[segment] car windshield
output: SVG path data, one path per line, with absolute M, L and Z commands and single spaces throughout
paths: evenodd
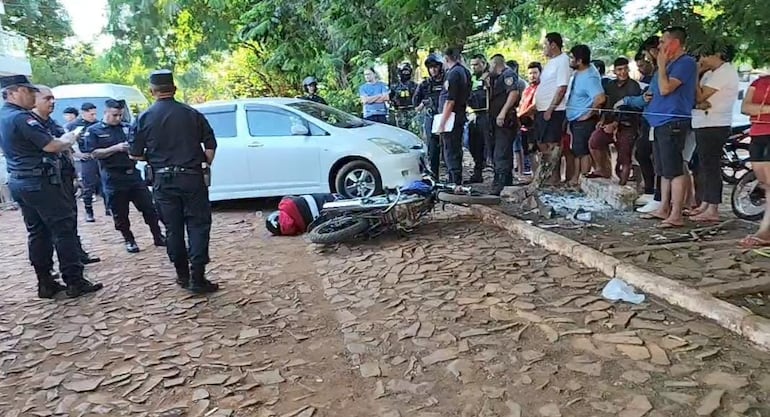
M 94 104 L 97 109 L 97 119 L 101 120 L 104 114 L 105 106 L 105 101 L 109 99 L 109 97 L 85 97 L 81 98 L 70 98 L 56 99 L 54 112 L 51 117 L 63 126 L 65 123 L 63 112 L 67 107 L 72 107 L 80 111 L 82 104 L 88 102 Z M 130 123 L 133 121 L 133 115 L 136 114 L 135 106 L 130 105 L 131 110 L 130 114 L 124 113 L 123 121 Z
M 358 128 L 367 126 L 371 123 L 350 114 L 328 106 L 308 101 L 289 103 L 288 106 L 307 114 L 328 124 L 340 128 Z

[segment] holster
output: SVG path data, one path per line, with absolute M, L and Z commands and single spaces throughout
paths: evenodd
M 154 173 L 152 168 L 148 162 L 143 168 L 144 177 L 145 183 L 148 186 L 152 186 L 154 183 Z

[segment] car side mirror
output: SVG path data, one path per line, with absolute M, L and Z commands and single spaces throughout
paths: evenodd
M 309 130 L 306 126 L 299 124 L 292 124 L 291 129 L 291 134 L 294 136 L 306 136 L 310 134 Z
M 739 100 L 743 100 L 744 98 L 744 90 L 740 90 L 738 94 L 738 95 L 737 99 Z

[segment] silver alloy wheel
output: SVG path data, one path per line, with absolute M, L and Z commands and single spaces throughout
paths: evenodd
M 345 190 L 348 195 L 353 198 L 365 197 L 369 197 L 373 195 L 376 187 L 376 182 L 374 173 L 362 168 L 358 168 L 353 170 L 345 176 L 344 183 Z

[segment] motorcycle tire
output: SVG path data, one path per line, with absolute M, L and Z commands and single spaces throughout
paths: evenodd
M 738 169 L 731 167 L 729 162 L 725 160 L 723 155 L 721 162 L 721 175 L 723 182 L 732 185 L 737 184 L 742 177 L 750 170 L 746 165 L 747 160 L 743 160 L 741 164 L 743 166 Z M 737 150 L 742 150 L 748 153 L 749 147 L 748 143 L 738 142 L 728 146 L 735 148 L 731 152 L 735 153 L 736 157 L 741 158 L 737 154 Z
M 316 226 L 308 233 L 308 238 L 312 243 L 321 244 L 333 244 L 347 242 L 369 229 L 369 223 L 366 219 L 349 216 L 343 216 L 331 219 Z
M 731 193 L 731 207 L 734 214 L 739 218 L 751 221 L 760 221 L 764 215 L 764 209 L 758 209 L 758 212 L 747 213 L 744 206 L 739 203 L 740 193 L 753 182 L 757 181 L 756 174 L 752 171 L 750 171 L 743 176 L 742 176 L 733 189 Z M 757 207 L 757 205 L 752 203 L 752 207 Z M 762 207 L 764 207 L 764 203 L 763 201 Z
M 460 205 L 472 204 L 479 205 L 496 205 L 500 203 L 501 199 L 499 196 L 480 194 L 474 194 L 470 195 L 464 194 L 457 194 L 446 192 L 439 192 L 437 197 L 440 201 Z

